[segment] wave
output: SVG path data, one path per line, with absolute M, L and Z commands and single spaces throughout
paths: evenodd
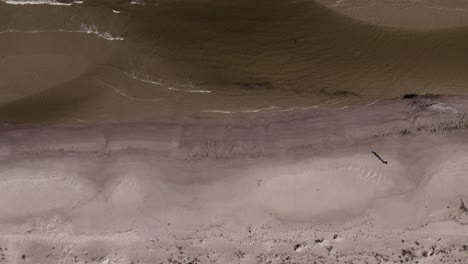
M 16 30 L 10 29 L 2 31 L 0 31 L 0 34 L 11 33 L 45 33 L 50 32 L 69 33 L 73 33 L 92 34 L 104 39 L 109 40 L 116 40 L 121 41 L 125 39 L 123 37 L 114 35 L 108 32 L 100 32 L 95 25 L 88 25 L 82 24 L 79 30 L 67 30 L 63 29 L 51 30 Z
M 278 112 L 274 110 L 276 109 L 280 109 L 280 108 L 275 106 L 271 106 L 271 107 L 262 108 L 254 109 L 237 110 L 216 110 L 218 109 L 210 110 L 203 110 L 200 112 L 213 113 L 231 114 L 233 113 L 251 113 L 266 112 Z
M 303 111 L 313 109 L 321 108 L 321 106 L 325 106 L 323 107 L 326 108 L 327 104 L 323 104 L 323 105 L 300 106 L 285 107 L 281 107 L 275 106 L 261 108 L 253 109 L 235 110 L 213 109 L 209 109 L 201 110 L 201 112 L 210 113 L 230 114 L 239 113 L 254 113 L 267 112 L 269 113 L 280 112 Z M 332 109 L 339 110 L 343 110 L 348 108 L 351 106 L 349 105 L 339 107 L 335 108 L 329 108 Z M 367 105 L 371 105 L 373 104 L 369 104 Z M 446 110 L 445 107 L 444 110 Z
M 129 2 L 131 3 L 129 4 L 138 5 L 145 5 L 145 2 L 142 0 L 133 0 Z
M 137 80 L 141 82 L 155 85 L 160 86 L 162 86 L 168 89 L 168 90 L 181 92 L 194 93 L 203 93 L 207 94 L 212 93 L 212 91 L 203 89 L 183 89 L 171 87 L 167 85 L 160 82 L 155 81 L 141 78 L 127 72 L 123 71 L 119 69 L 115 69 L 127 76 L 133 79 Z
M 126 98 L 130 100 L 140 101 L 151 102 L 156 102 L 162 100 L 159 98 L 146 99 L 144 98 L 138 98 L 131 96 L 127 94 L 115 87 L 110 84 L 99 79 L 93 76 L 91 77 L 96 80 L 98 82 L 111 89 L 116 93 L 121 96 Z
M 90 34 L 94 34 L 98 36 L 107 40 L 124 40 L 124 38 L 120 36 L 113 36 L 111 33 L 107 32 L 99 32 L 96 26 L 94 25 L 88 25 L 82 24 L 79 32 L 84 33 Z
M 206 93 L 208 94 L 213 92 L 209 90 L 197 89 L 182 89 L 170 87 L 168 87 L 168 90 L 184 92 L 191 93 Z
M 64 6 L 70 6 L 74 4 L 81 4 L 84 2 L 82 1 L 63 2 L 59 2 L 55 0 L 28 0 L 24 1 L 14 0 L 0 0 L 2 2 L 7 3 L 5 4 L 20 5 L 45 5 Z

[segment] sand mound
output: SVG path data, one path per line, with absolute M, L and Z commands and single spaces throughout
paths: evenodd
M 0 172 L 0 217 L 4 218 L 38 214 L 56 209 L 66 208 L 69 210 L 80 203 L 89 199 L 94 195 L 95 191 L 92 185 L 70 172 L 62 171 L 52 166 L 48 169 L 44 167 L 37 168 L 24 166 L 24 168 L 18 168 L 6 169 Z
M 425 188 L 426 192 L 431 198 L 440 200 L 441 201 L 454 201 L 454 200 L 468 197 L 468 176 L 466 168 L 467 168 L 467 160 L 465 156 L 466 152 L 454 153 L 439 163 L 439 162 L 433 164 L 428 168 L 427 173 L 429 180 Z
M 386 165 L 374 160 L 370 155 L 364 155 L 341 159 L 327 159 L 315 160 L 308 165 L 301 165 L 275 168 L 261 173 L 269 177 L 260 187 L 257 194 L 260 202 L 265 208 L 275 214 L 278 218 L 292 220 L 307 220 L 317 218 L 327 218 L 346 215 L 355 215 L 361 213 L 374 199 L 400 192 L 403 187 L 399 187 L 396 183 L 401 180 L 404 173 L 402 167 L 396 162 L 392 162 Z

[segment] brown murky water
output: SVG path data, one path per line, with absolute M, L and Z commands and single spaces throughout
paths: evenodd
M 87 1 L 69 6 L 31 5 L 13 5 L 0 2 L 0 118 L 5 122 L 57 121 L 136 120 L 172 117 L 177 114 L 190 115 L 246 112 L 285 111 L 318 107 L 338 107 L 350 104 L 369 103 L 379 99 L 394 98 L 409 93 L 468 94 L 468 28 L 422 31 L 396 30 L 362 23 L 334 12 L 312 1 L 266 0 L 238 0 L 234 1 L 214 0 L 171 0 L 133 4 L 128 1 Z

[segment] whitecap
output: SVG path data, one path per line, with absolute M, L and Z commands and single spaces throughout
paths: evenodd
M 99 32 L 96 26 L 95 25 L 91 25 L 81 24 L 80 29 L 82 30 L 78 31 L 78 32 L 90 34 L 94 34 L 98 36 L 107 40 L 124 40 L 124 38 L 119 36 L 113 36 L 111 33 L 107 32 Z

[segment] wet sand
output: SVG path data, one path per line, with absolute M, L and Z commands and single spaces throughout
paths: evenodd
M 465 1 L 438 1 L 424 0 L 420 1 L 402 0 L 378 1 L 366 0 L 319 0 L 319 2 L 339 12 L 359 20 L 379 25 L 397 28 L 428 30 L 452 28 L 468 26 L 468 3 Z

